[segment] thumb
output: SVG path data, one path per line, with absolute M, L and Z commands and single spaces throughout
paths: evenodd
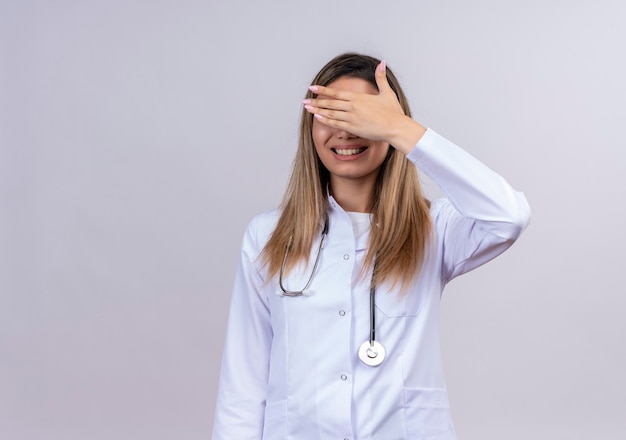
M 386 72 L 386 61 L 382 60 L 378 66 L 376 67 L 375 76 L 376 83 L 380 94 L 386 93 L 387 92 L 392 91 L 391 87 L 387 79 Z

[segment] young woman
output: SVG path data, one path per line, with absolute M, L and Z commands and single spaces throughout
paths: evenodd
M 530 211 L 524 196 L 510 187 L 505 180 L 452 143 L 412 119 L 405 96 L 392 72 L 379 60 L 359 54 L 343 54 L 330 61 L 316 76 L 304 101 L 299 144 L 292 174 L 281 208 L 255 217 L 246 231 L 234 287 L 213 432 L 213 440 L 394 440 L 398 439 L 455 440 L 439 349 L 439 310 L 441 291 L 448 281 L 492 259 L 512 245 L 529 222 Z M 416 166 L 438 183 L 447 197 L 429 203 L 421 193 Z

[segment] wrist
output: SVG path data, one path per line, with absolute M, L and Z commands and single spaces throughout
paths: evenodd
M 395 148 L 405 154 L 409 154 L 422 137 L 426 131 L 426 128 L 408 116 L 403 116 L 403 118 L 398 125 L 394 133 L 389 140 L 390 144 Z

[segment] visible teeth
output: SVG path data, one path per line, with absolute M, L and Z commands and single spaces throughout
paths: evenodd
M 342 155 L 346 156 L 353 155 L 360 153 L 365 150 L 363 149 L 365 148 L 359 148 L 357 149 L 335 149 L 335 151 L 338 155 Z

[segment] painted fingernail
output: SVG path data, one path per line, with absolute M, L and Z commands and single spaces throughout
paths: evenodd
M 314 117 L 319 120 L 322 120 L 323 118 L 322 116 L 318 114 L 314 114 Z
M 311 111 L 313 110 L 313 107 L 310 105 L 306 105 L 304 106 L 306 110 Z
M 379 66 L 380 71 L 385 72 L 386 68 L 386 61 L 384 60 L 382 60 Z
M 311 103 L 311 99 L 305 99 L 301 102 L 304 104 L 309 104 Z
M 309 87 L 309 90 L 312 92 L 316 93 L 318 91 L 318 87 L 313 85 Z

